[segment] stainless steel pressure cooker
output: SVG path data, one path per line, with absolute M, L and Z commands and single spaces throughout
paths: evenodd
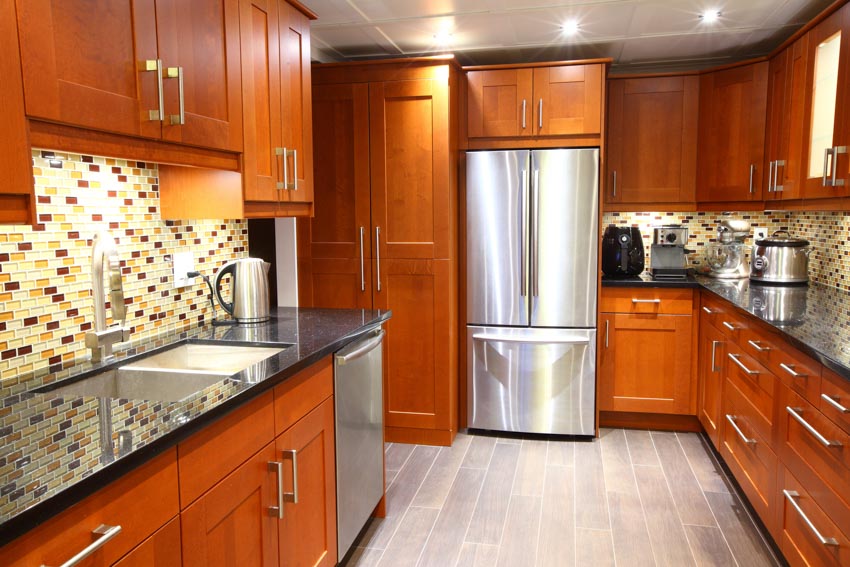
M 787 231 L 775 231 L 773 235 L 756 241 L 751 256 L 751 266 L 750 279 L 757 282 L 788 284 L 803 284 L 808 282 L 808 260 L 812 249 L 808 240 L 791 237 Z

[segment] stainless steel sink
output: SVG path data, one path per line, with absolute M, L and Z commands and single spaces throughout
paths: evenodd
M 156 354 L 144 357 L 137 361 L 123 366 L 123 368 L 140 368 L 209 371 L 231 375 L 241 371 L 284 350 L 284 348 L 220 344 L 206 344 L 186 343 Z

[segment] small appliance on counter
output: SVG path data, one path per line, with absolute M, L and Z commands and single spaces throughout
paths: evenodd
M 229 262 L 220 268 L 216 275 L 213 287 L 217 298 L 222 308 L 236 320 L 238 324 L 247 324 L 260 323 L 270 319 L 270 295 L 268 274 L 271 264 L 257 258 L 244 258 Z M 223 298 L 221 292 L 222 277 L 229 274 L 231 278 L 230 286 L 231 294 L 231 302 L 226 302 Z
M 638 227 L 621 227 L 611 224 L 606 229 L 602 239 L 602 271 L 606 276 L 614 278 L 621 278 L 637 276 L 643 272 L 645 267 L 645 255 L 642 236 Z
M 653 241 L 650 254 L 650 273 L 654 279 L 673 280 L 686 279 L 688 271 L 687 255 L 689 251 L 684 248 L 688 238 L 688 229 L 679 225 L 665 225 L 660 227 L 655 227 Z
M 724 279 L 741 279 L 749 276 L 749 263 L 747 259 L 749 248 L 745 243 L 750 234 L 750 224 L 747 220 L 724 219 L 719 224 L 717 230 L 717 242 L 708 245 L 706 249 L 706 262 L 710 268 L 708 275 L 712 277 Z
M 780 284 L 784 285 L 793 284 L 805 285 L 808 281 L 808 262 L 809 256 L 812 251 L 809 241 L 803 239 L 791 237 L 787 230 L 775 231 L 772 236 L 756 241 L 751 258 L 751 269 L 750 280 L 754 282 Z

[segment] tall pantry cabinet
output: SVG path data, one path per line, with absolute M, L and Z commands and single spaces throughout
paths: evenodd
M 384 352 L 385 440 L 449 445 L 457 429 L 457 163 L 457 98 L 458 70 L 452 60 L 425 58 L 400 62 L 318 65 L 313 67 L 313 131 L 315 143 L 314 218 L 298 220 L 298 254 L 299 302 L 300 306 L 390 309 L 393 315 L 388 324 Z

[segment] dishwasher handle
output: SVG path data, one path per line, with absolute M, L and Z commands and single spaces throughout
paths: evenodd
M 383 340 L 385 333 L 383 330 L 379 330 L 375 336 L 364 342 L 359 347 L 352 351 L 343 355 L 337 354 L 335 357 L 336 363 L 341 366 L 354 361 L 364 356 L 379 346 Z

